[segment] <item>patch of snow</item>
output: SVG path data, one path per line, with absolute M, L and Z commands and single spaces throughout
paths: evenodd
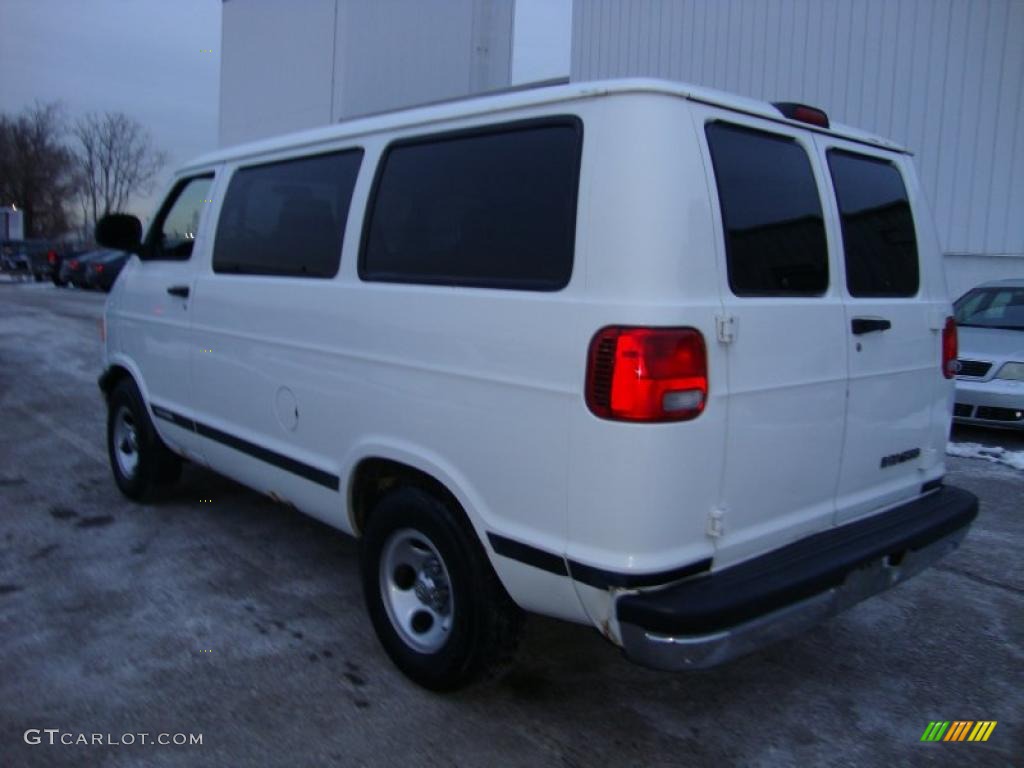
M 1024 451 L 1013 451 L 997 446 L 988 446 L 971 442 L 948 442 L 946 451 L 947 455 L 963 458 L 980 459 L 995 463 L 1005 465 L 1020 470 L 1024 470 Z

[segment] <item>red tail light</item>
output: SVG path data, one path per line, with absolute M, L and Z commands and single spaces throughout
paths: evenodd
M 57 260 L 57 254 L 54 250 L 50 250 L 47 255 L 48 262 L 51 264 L 55 264 Z
M 77 269 L 79 265 L 79 261 L 74 259 L 70 261 L 69 266 L 73 269 Z
M 956 375 L 959 365 L 957 360 L 958 350 L 958 344 L 957 329 L 954 317 L 947 317 L 945 323 L 942 335 L 942 370 L 943 374 L 946 379 L 951 379 Z
M 94 267 L 96 273 L 102 273 L 104 270 L 104 265 L 102 264 L 95 264 Z
M 596 415 L 605 419 L 640 422 L 663 422 L 688 420 L 697 417 L 704 409 L 708 389 L 706 351 L 703 337 L 698 330 L 687 328 L 642 328 L 613 326 L 600 329 L 590 344 L 585 395 L 588 407 Z

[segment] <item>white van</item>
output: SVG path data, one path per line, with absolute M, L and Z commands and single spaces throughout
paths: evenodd
M 671 670 L 712 665 L 797 631 L 916 572 L 958 545 L 978 510 L 975 496 L 943 484 L 944 450 L 951 417 L 957 341 L 936 240 L 907 151 L 883 139 L 829 123 L 825 113 L 803 105 L 761 103 L 683 84 L 623 79 L 512 92 L 384 114 L 212 153 L 182 168 L 144 237 L 137 218 L 114 214 L 96 227 L 100 243 L 137 252 L 115 285 L 106 309 L 103 389 L 109 406 L 108 439 L 113 476 L 126 496 L 142 499 L 176 477 L 184 456 L 360 538 L 366 606 L 385 650 L 408 677 L 431 689 L 454 689 L 511 655 L 523 610 L 592 625 L 638 663 Z

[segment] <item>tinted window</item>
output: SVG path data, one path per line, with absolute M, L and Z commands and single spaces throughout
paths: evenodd
M 361 149 L 322 155 L 239 169 L 234 175 L 227 191 L 218 227 L 213 259 L 213 271 L 227 273 L 331 277 L 337 273 L 350 202 L 362 155 Z
M 710 123 L 706 128 L 721 206 L 725 237 L 729 284 L 734 294 L 741 296 L 768 296 L 821 295 L 828 287 L 827 247 L 820 199 L 808 156 L 803 148 L 793 139 L 722 123 Z
M 572 267 L 581 130 L 575 120 L 434 138 L 391 146 L 383 158 L 368 221 L 361 272 L 364 279 L 556 291 L 568 282 Z
M 148 237 L 149 258 L 154 259 L 179 260 L 187 260 L 191 255 L 194 243 L 198 233 L 204 206 L 208 204 L 213 176 L 202 176 L 182 181 L 176 186 L 158 214 L 157 221 Z
M 917 249 L 913 217 L 903 181 L 898 170 L 890 162 L 839 150 L 829 150 L 828 159 L 841 217 L 846 264 L 847 286 L 851 297 L 872 297 L 912 296 L 918 292 L 919 278 Z

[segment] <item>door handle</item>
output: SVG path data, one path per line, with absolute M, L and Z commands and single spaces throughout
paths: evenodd
M 190 291 L 189 287 L 185 285 L 174 285 L 176 286 L 171 286 L 166 289 L 168 294 L 182 298 L 188 298 Z
M 860 335 L 872 332 L 884 331 L 891 328 L 891 323 L 888 319 L 873 317 L 856 317 L 851 319 L 851 330 L 854 335 Z

